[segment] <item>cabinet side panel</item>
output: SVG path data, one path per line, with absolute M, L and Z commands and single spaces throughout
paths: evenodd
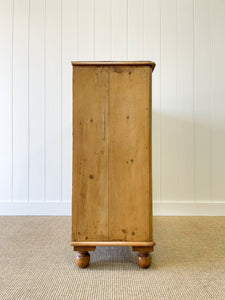
M 103 241 L 108 240 L 108 89 L 109 67 L 78 66 L 80 67 L 74 67 L 73 76 L 73 157 L 73 193 L 72 216 L 72 240 L 83 241 Z
M 151 161 L 150 160 L 150 112 L 151 108 L 150 101 L 150 92 L 151 68 L 147 66 L 137 67 L 119 67 L 110 67 L 110 95 L 109 99 L 110 105 L 109 132 L 109 240 L 139 241 L 148 241 L 150 238 L 150 210 L 151 190 L 149 185 L 151 181 L 150 170 Z
M 150 69 L 149 84 L 149 97 L 150 101 L 149 106 L 149 148 L 149 240 L 152 241 L 153 239 L 153 208 L 152 210 L 153 202 L 153 178 L 152 173 L 153 173 L 152 154 L 152 69 Z

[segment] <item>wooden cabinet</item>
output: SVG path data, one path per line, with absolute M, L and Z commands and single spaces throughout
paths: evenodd
M 88 251 L 94 251 L 96 246 L 132 246 L 134 251 L 138 251 L 137 262 L 142 267 L 148 267 L 152 261 L 149 252 L 153 251 L 154 242 L 152 232 L 152 180 L 151 137 L 151 90 L 152 72 L 155 66 L 153 62 L 73 62 L 73 180 L 72 213 L 72 240 L 71 244 L 78 253 L 76 257 L 77 266 L 85 267 L 89 264 L 90 256 Z

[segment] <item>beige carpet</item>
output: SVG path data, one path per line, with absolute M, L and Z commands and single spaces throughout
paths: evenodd
M 157 243 L 155 250 L 152 254 L 153 261 L 151 267 L 146 270 L 140 269 L 136 264 L 136 255 L 127 247 L 97 247 L 95 253 L 91 252 L 91 263 L 88 269 L 78 269 L 74 262 L 75 254 L 70 246 L 70 217 L 0 217 L 0 299 L 127 299 L 225 299 L 225 218 L 219 217 L 154 217 L 154 237 Z

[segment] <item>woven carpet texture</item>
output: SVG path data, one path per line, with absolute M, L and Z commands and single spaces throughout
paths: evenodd
M 0 300 L 16 299 L 107 299 L 220 299 L 225 300 L 225 217 L 154 217 L 154 238 L 157 244 L 152 255 L 152 264 L 150 268 L 145 270 L 138 267 L 136 263 L 136 252 L 132 252 L 130 247 L 97 247 L 95 252 L 90 252 L 91 256 L 90 266 L 86 269 L 79 269 L 74 262 L 75 253 L 70 245 L 71 217 L 51 217 L 45 216 L 37 217 L 28 217 L 15 216 L 11 217 L 0 217 Z

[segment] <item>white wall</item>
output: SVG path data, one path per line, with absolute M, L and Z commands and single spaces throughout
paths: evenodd
M 225 0 L 62 0 L 0 0 L 0 185 L 0 214 L 69 214 L 71 202 L 72 126 L 72 60 L 152 60 L 157 62 L 153 77 L 153 170 L 154 214 L 225 215 Z

